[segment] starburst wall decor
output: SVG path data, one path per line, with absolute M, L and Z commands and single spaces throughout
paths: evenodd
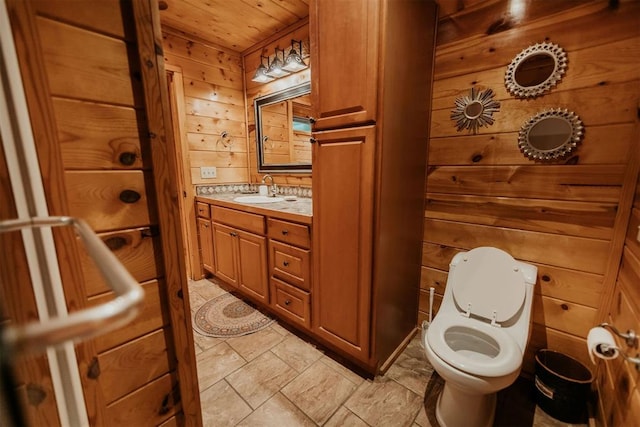
M 451 113 L 451 119 L 456 121 L 457 131 L 466 129 L 476 135 L 479 127 L 488 126 L 494 124 L 493 113 L 500 110 L 500 103 L 493 99 L 494 93 L 490 88 L 483 91 L 478 91 L 473 86 L 470 90 L 470 95 L 458 97 L 455 102 L 455 108 Z

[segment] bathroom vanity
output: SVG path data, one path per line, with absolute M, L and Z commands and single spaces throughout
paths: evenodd
M 270 310 L 309 334 L 311 326 L 310 310 L 312 285 L 311 280 L 311 199 L 307 198 L 271 203 L 246 203 L 233 201 L 239 194 L 219 194 L 210 196 L 200 196 L 196 198 L 201 252 L 204 269 L 235 289 L 244 296 Z

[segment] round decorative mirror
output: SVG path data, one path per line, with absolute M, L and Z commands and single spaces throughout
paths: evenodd
M 455 108 L 451 113 L 451 119 L 456 121 L 457 131 L 466 129 L 475 134 L 479 127 L 493 125 L 493 113 L 499 111 L 500 107 L 500 103 L 493 99 L 494 94 L 492 90 L 478 91 L 472 86 L 469 96 L 464 96 L 460 97 L 455 100 Z
M 508 90 L 512 95 L 523 98 L 535 97 L 540 95 L 554 87 L 562 78 L 566 70 L 567 64 L 567 56 L 563 49 L 557 45 L 552 43 L 542 43 L 530 46 L 519 53 L 512 61 L 508 67 L 505 76 L 505 84 Z
M 565 157 L 575 149 L 582 138 L 584 129 L 581 121 L 576 114 L 567 110 L 557 109 L 551 109 L 537 114 L 528 120 L 522 127 L 519 133 L 518 144 L 522 152 L 529 158 L 535 160 L 547 161 L 560 159 Z

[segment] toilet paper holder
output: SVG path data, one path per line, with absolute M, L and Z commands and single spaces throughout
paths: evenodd
M 608 328 L 613 332 L 620 337 L 624 339 L 628 347 L 638 348 L 638 336 L 634 330 L 630 329 L 625 333 L 620 332 L 615 326 L 605 322 L 598 325 L 599 327 Z
M 636 333 L 631 328 L 625 333 L 620 332 L 615 326 L 605 322 L 598 325 L 600 327 L 607 328 L 620 337 L 624 339 L 628 347 L 637 348 L 638 346 L 638 337 Z M 626 361 L 635 364 L 636 371 L 640 371 L 640 355 L 637 354 L 636 357 L 629 356 L 622 351 L 618 352 Z M 608 350 L 605 345 L 604 351 Z

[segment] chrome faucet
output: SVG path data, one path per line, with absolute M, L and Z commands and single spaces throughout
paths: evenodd
M 268 179 L 270 180 L 269 191 L 269 196 L 274 198 L 277 194 L 277 186 L 274 181 L 271 175 L 267 174 L 263 176 L 262 180 L 262 184 L 267 184 L 266 181 Z

